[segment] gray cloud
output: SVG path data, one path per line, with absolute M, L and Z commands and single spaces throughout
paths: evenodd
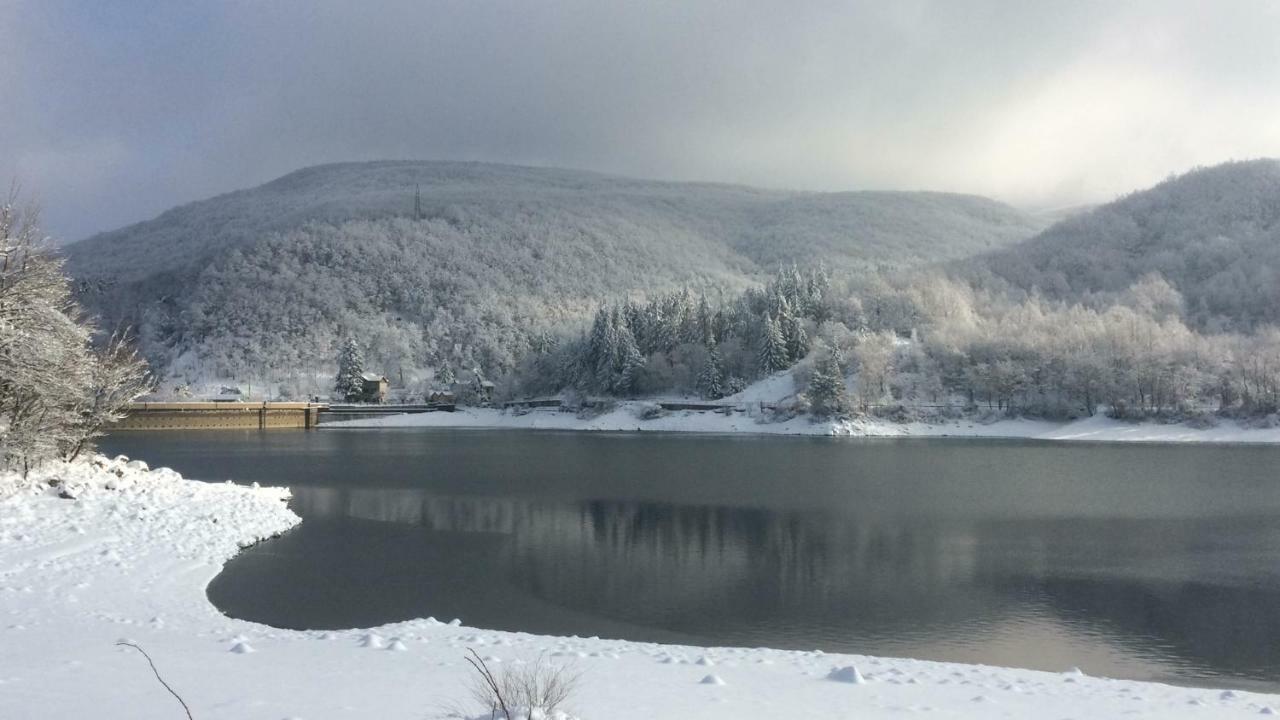
M 589 0 L 388 2 L 225 2 L 198 8 L 167 2 L 108 3 L 19 0 L 0 6 L 0 177 L 16 176 L 45 202 L 48 228 L 69 239 L 148 217 L 174 204 L 257 183 L 305 165 L 337 160 L 382 158 L 469 159 L 576 167 L 651 177 L 726 181 L 810 189 L 905 188 L 976 192 L 1031 206 L 1100 201 L 1195 165 L 1280 152 L 1280 12 L 1273 2 L 804 2 L 687 2 L 603 3 Z

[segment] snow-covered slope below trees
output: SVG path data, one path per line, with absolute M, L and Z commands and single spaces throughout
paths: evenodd
M 544 329 L 576 327 L 600 300 L 685 286 L 698 290 L 736 289 L 789 262 L 839 269 L 910 266 L 934 260 L 960 258 L 1030 237 L 1043 224 L 1008 206 L 979 197 L 933 193 L 864 192 L 827 194 L 768 191 L 736 186 L 634 180 L 573 171 L 443 162 L 379 162 L 327 165 L 301 170 L 263 185 L 176 208 L 153 219 L 68 246 L 68 268 L 78 282 L 83 301 L 109 324 L 139 327 L 147 354 L 164 370 L 186 352 L 180 367 L 189 374 L 289 383 L 300 368 L 333 368 L 337 344 L 349 333 L 359 340 L 373 369 L 393 376 L 450 361 L 456 369 L 482 365 L 490 375 L 501 375 Z
M 1110 718 L 1130 715 L 1170 720 L 1251 718 L 1280 709 L 1280 696 L 1242 691 L 1224 691 L 1094 678 L 1066 666 L 1058 673 L 936 662 L 763 649 L 674 646 L 594 638 L 561 638 L 482 630 L 426 618 L 368 630 L 317 632 L 280 630 L 223 616 L 206 599 L 204 586 L 238 547 L 292 527 L 298 519 L 284 507 L 281 489 L 209 484 L 184 480 L 171 471 L 101 459 L 94 463 L 48 466 L 28 481 L 0 474 L 0 694 L 0 718 L 84 718 L 158 720 L 184 716 L 176 700 L 157 682 L 143 657 L 120 641 L 145 648 L 162 676 L 200 719 L 491 718 L 490 712 L 471 702 L 471 671 L 463 658 L 472 649 L 495 669 L 542 659 L 580 674 L 579 686 L 564 708 L 579 717 L 601 720 L 796 718 L 847 717 L 875 720 L 916 716 L 977 720 L 1057 717 Z
M 701 399 L 675 396 L 619 401 L 601 413 L 580 414 L 549 408 L 526 410 L 487 408 L 461 408 L 454 412 L 391 415 L 377 418 L 326 423 L 323 428 L 476 428 L 632 432 L 740 433 L 770 435 L 811 435 L 861 437 L 976 437 L 1067 441 L 1122 442 L 1280 443 L 1280 424 L 1274 416 L 1251 424 L 1223 418 L 1210 426 L 1173 422 L 1117 420 L 1107 416 L 1102 408 L 1095 416 L 1067 421 L 986 416 L 981 413 L 931 421 L 898 422 L 888 419 L 862 415 L 847 419 L 817 419 L 806 413 L 786 419 L 770 409 L 794 403 L 798 389 L 792 372 L 778 372 L 751 384 L 738 393 L 714 402 L 732 410 L 660 410 L 659 401 L 703 403 Z M 846 385 L 855 386 L 855 379 L 846 378 Z
M 1213 427 L 1194 427 L 1188 424 L 1117 420 L 1101 415 L 1073 421 L 1058 421 L 1010 418 L 988 421 L 976 417 L 934 422 L 899 422 L 875 417 L 859 417 L 848 420 L 817 420 L 805 415 L 782 421 L 762 417 L 751 410 L 726 414 L 713 411 L 680 410 L 645 416 L 654 403 L 647 401 L 624 401 L 603 415 L 583 417 L 546 408 L 521 414 L 492 408 L 465 408 L 453 413 L 402 414 L 371 419 L 335 422 L 322 426 L 328 428 L 364 428 L 443 427 L 632 432 L 744 433 L 778 435 L 819 435 L 861 437 L 958 437 L 1104 442 L 1197 443 L 1280 443 L 1280 427 L 1252 426 L 1225 418 Z

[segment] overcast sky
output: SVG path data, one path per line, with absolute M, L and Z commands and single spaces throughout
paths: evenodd
M 581 168 L 643 177 L 725 181 L 796 189 L 938 189 L 985 194 L 1023 206 L 1053 207 L 1105 200 L 1197 165 L 1280 154 L 1280 1 L 1146 2 L 887 0 L 872 3 L 829 0 L 611 2 L 600 0 L 334 2 L 278 0 L 231 2 L 0 0 L 0 180 L 16 179 L 44 204 L 46 229 L 67 241 L 153 216 L 172 205 L 263 182 L 303 166 L 337 160 L 392 158 L 466 159 Z

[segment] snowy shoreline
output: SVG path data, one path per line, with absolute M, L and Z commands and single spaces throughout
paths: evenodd
M 241 547 L 288 530 L 300 520 L 284 506 L 288 490 L 186 481 L 170 470 L 147 470 L 142 463 L 97 459 L 91 463 L 50 466 L 24 482 L 12 474 L 0 477 L 0 717 L 88 717 L 173 718 L 181 710 L 153 679 L 142 657 L 115 644 L 123 639 L 143 646 L 199 718 L 399 718 L 452 717 L 451 708 L 468 705 L 466 649 L 473 648 L 493 664 L 529 661 L 545 654 L 554 661 L 571 663 L 584 679 L 568 710 L 583 718 L 718 718 L 848 716 L 879 719 L 930 711 L 933 716 L 959 718 L 1042 718 L 1048 704 L 1062 717 L 1110 717 L 1137 712 L 1165 718 L 1242 717 L 1273 713 L 1280 696 L 1095 678 L 1075 672 L 1059 673 L 924 661 L 762 649 L 673 646 L 613 640 L 550 637 L 470 628 L 426 618 L 365 630 L 331 632 L 282 630 L 221 616 L 204 595 L 208 583 Z
M 877 438 L 935 437 L 1107 442 L 1280 444 L 1280 428 L 1248 428 L 1228 419 L 1211 428 L 1194 428 L 1184 424 L 1168 424 L 1115 420 L 1100 414 L 1090 418 L 1065 422 L 1005 418 L 987 424 L 970 418 L 940 423 L 901 423 L 869 417 L 843 421 L 812 422 L 808 417 L 798 417 L 785 422 L 759 422 L 757 418 L 737 412 L 728 415 L 710 411 L 675 411 L 653 419 L 642 419 L 641 412 L 653 402 L 625 401 L 610 411 L 589 419 L 552 409 L 534 409 L 522 414 L 492 408 L 461 408 L 453 412 L 390 415 L 385 417 L 324 423 L 321 428 L 452 428 L 533 429 L 608 432 L 669 432 L 862 437 Z

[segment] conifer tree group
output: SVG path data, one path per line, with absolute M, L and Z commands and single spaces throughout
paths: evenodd
M 686 289 L 642 302 L 631 301 L 599 307 L 588 334 L 556 350 L 564 354 L 558 366 L 558 385 L 589 393 L 627 397 L 641 390 L 641 376 L 659 366 L 672 366 L 692 357 L 693 387 L 704 397 L 722 398 L 751 379 L 789 368 L 808 354 L 810 343 L 806 325 L 825 312 L 828 279 L 822 267 L 804 274 L 794 266 L 780 271 L 763 289 L 748 290 L 730 302 L 713 303 L 704 293 L 696 298 Z M 732 344 L 736 359 L 748 351 L 747 362 L 731 361 L 724 352 Z

